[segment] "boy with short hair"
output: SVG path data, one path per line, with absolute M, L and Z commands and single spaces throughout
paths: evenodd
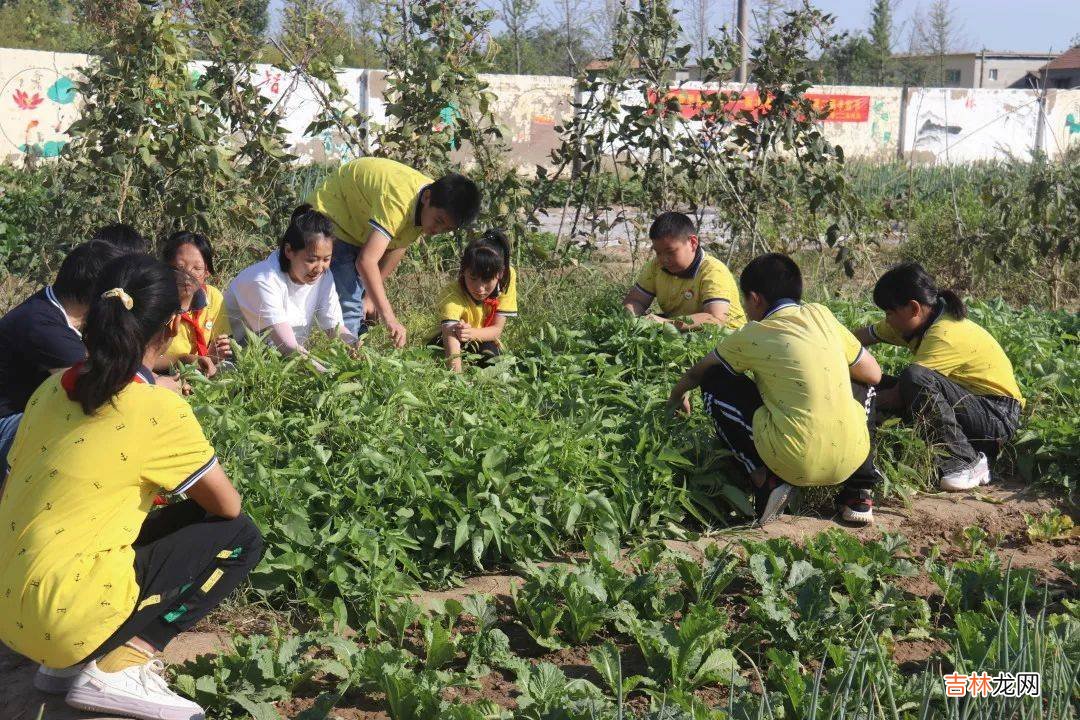
M 104 242 L 92 241 L 78 246 L 70 252 L 61 264 L 54 282 L 34 294 L 0 318 L 0 482 L 7 475 L 7 455 L 29 399 L 38 386 L 53 373 L 67 368 L 83 360 L 86 354 L 80 331 L 91 301 L 98 276 L 108 262 L 126 253 L 118 247 Z
M 332 219 L 336 236 L 330 270 L 333 276 L 346 329 L 357 337 L 367 330 L 366 316 L 376 314 L 387 327 L 395 347 L 403 347 L 406 341 L 406 329 L 397 319 L 383 282 L 396 269 L 408 247 L 422 235 L 437 235 L 470 224 L 479 213 L 480 191 L 474 182 L 454 172 L 434 181 L 413 168 L 385 158 L 361 158 L 342 165 L 321 183 L 306 201 Z
M 124 254 L 145 254 L 150 252 L 149 245 L 145 238 L 131 225 L 124 223 L 116 223 L 97 228 L 90 241 L 99 241 L 110 245 L 118 249 Z
M 650 228 L 649 235 L 656 257 L 648 262 L 640 274 L 635 285 L 628 290 L 623 302 L 625 308 L 636 316 L 644 316 L 659 322 L 671 322 L 681 329 L 695 329 L 707 324 L 723 325 L 736 330 L 746 322 L 732 273 L 723 262 L 705 253 L 691 219 L 683 213 L 665 212 L 657 217 Z M 646 314 L 654 299 L 659 303 L 661 314 Z M 678 318 L 689 316 L 689 323 Z
M 823 304 L 801 304 L 803 287 L 800 269 L 788 256 L 774 253 L 757 257 L 744 268 L 739 283 L 749 323 L 721 340 L 717 348 L 684 374 L 670 393 L 669 407 L 689 411 L 688 391 L 701 386 L 705 410 L 711 415 L 717 432 L 752 478 L 759 526 L 777 518 L 797 487 L 845 485 L 838 500 L 844 521 L 863 524 L 872 522 L 872 490 L 879 477 L 875 468 L 872 437 L 874 397 L 873 386 L 881 380 L 881 370 L 875 359 Z

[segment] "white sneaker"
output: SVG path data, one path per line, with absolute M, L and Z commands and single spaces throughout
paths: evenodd
M 33 679 L 33 686 L 38 690 L 47 694 L 56 695 L 65 695 L 72 686 L 75 679 L 84 668 L 86 664 L 79 664 L 67 668 L 55 669 L 40 665 Z
M 986 456 L 982 453 L 979 453 L 978 459 L 972 471 L 974 476 L 979 480 L 979 484 L 984 486 L 990 484 L 991 480 L 990 473 Z
M 942 490 L 950 492 L 963 492 L 978 487 L 982 484 L 980 476 L 975 472 L 979 464 L 977 460 L 974 464 L 967 466 L 955 471 L 941 475 L 939 485 Z
M 144 665 L 131 667 L 116 673 L 107 673 L 99 669 L 94 661 L 89 662 L 75 680 L 66 697 L 67 704 L 78 709 L 104 713 L 112 713 L 140 720 L 205 720 L 204 711 L 200 706 L 172 692 L 160 674 L 164 669 L 164 662 L 155 658 Z

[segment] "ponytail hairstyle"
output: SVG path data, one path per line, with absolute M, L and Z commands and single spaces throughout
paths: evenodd
M 938 289 L 932 276 L 917 262 L 906 262 L 892 268 L 882 275 L 876 284 L 873 293 L 873 302 L 883 310 L 893 310 L 903 306 L 914 300 L 925 306 L 936 307 L 939 302 L 943 303 L 944 311 L 957 319 L 964 319 L 967 314 L 967 309 L 962 299 L 951 289 Z
M 492 229 L 485 232 L 483 236 L 469 242 L 464 251 L 461 262 L 461 278 L 467 270 L 483 280 L 489 280 L 497 277 L 500 278 L 500 285 L 509 278 L 510 264 L 510 246 L 509 241 L 505 234 L 498 230 Z
M 212 246 L 204 234 L 182 230 L 173 233 L 166 240 L 162 247 L 162 258 L 167 264 L 173 262 L 180 247 L 186 244 L 190 244 L 198 250 L 203 260 L 208 274 L 214 274 L 213 259 L 214 255 Z
M 290 269 L 290 261 L 284 252 L 286 247 L 295 252 L 305 249 L 319 234 L 331 240 L 334 239 L 333 223 L 328 216 L 314 209 L 312 205 L 305 203 L 297 207 L 293 212 L 288 226 L 279 243 L 279 264 L 281 271 L 287 274 Z
M 87 351 L 87 359 L 72 393 L 87 415 L 91 415 L 112 398 L 131 381 L 141 364 L 148 345 L 164 328 L 179 310 L 179 300 L 174 271 L 159 260 L 144 254 L 132 254 L 113 260 L 103 270 L 98 280 L 82 332 Z

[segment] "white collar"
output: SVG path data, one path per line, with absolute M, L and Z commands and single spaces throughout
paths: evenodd
M 58 309 L 63 316 L 69 328 L 81 339 L 82 337 L 80 330 L 75 327 L 66 311 L 60 302 L 59 302 L 51 285 L 45 286 L 45 295 L 48 301 Z

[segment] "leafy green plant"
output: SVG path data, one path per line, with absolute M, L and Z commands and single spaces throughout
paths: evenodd
M 1024 519 L 1027 526 L 1027 537 L 1033 542 L 1058 540 L 1077 535 L 1071 516 L 1065 515 L 1058 509 L 1054 509 L 1036 517 L 1024 513 Z

